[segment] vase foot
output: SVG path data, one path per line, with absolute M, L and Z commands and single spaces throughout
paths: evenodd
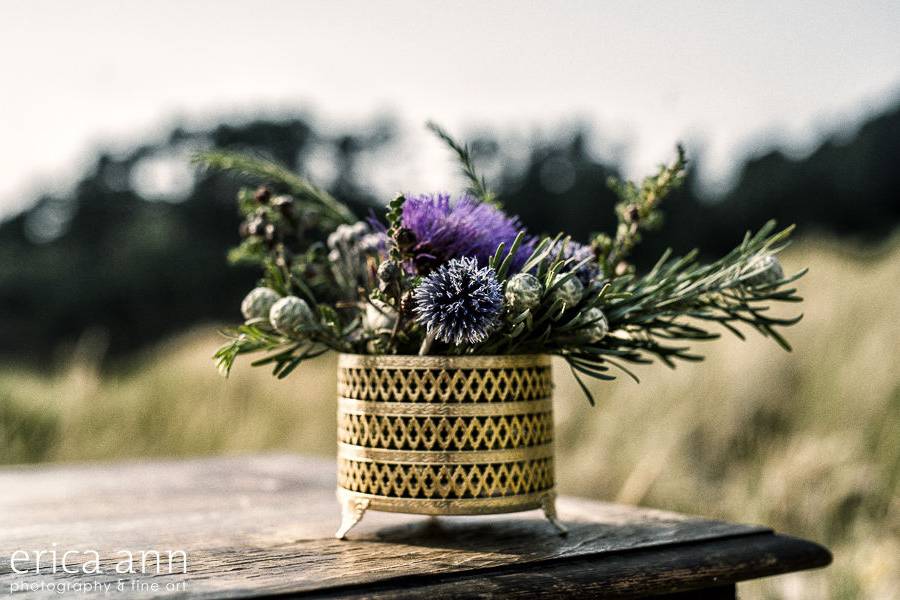
M 339 498 L 342 506 L 342 517 L 341 524 L 334 536 L 338 539 L 343 540 L 351 529 L 361 521 L 369 504 L 369 500 L 349 497 Z
M 553 492 L 546 494 L 542 500 L 542 509 L 547 519 L 550 523 L 557 531 L 559 535 L 564 536 L 568 534 L 568 530 L 561 522 L 558 517 L 556 510 L 556 494 Z

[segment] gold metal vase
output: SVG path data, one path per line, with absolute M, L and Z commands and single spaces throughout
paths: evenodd
M 361 520 L 366 510 L 433 515 L 476 515 L 514 512 L 541 508 L 550 522 L 563 534 L 565 529 L 557 519 L 555 507 L 551 360 L 547 355 L 471 356 L 377 356 L 341 354 L 338 366 L 338 498 L 342 506 L 342 523 L 335 536 L 341 539 Z

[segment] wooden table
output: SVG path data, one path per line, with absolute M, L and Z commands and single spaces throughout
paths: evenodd
M 282 455 L 96 465 L 17 467 L 0 469 L 0 596 L 15 591 L 15 598 L 104 597 L 246 598 L 279 595 L 334 598 L 555 597 L 624 597 L 677 594 L 669 597 L 734 598 L 735 582 L 829 564 L 830 552 L 815 543 L 776 534 L 764 527 L 720 522 L 651 510 L 571 498 L 559 499 L 560 516 L 571 531 L 566 537 L 558 536 L 538 511 L 503 516 L 430 518 L 370 512 L 345 542 L 332 538 L 339 521 L 332 461 Z M 127 568 L 130 552 L 134 573 L 116 573 Z

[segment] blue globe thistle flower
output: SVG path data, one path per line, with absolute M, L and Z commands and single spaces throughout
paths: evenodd
M 488 267 L 480 267 L 474 257 L 451 260 L 427 276 L 414 292 L 415 305 L 414 309 L 418 322 L 425 327 L 429 335 L 440 341 L 453 345 L 482 343 L 499 325 L 503 309 L 503 296 L 502 287 L 496 277 L 494 270 Z
M 454 258 L 474 257 L 480 266 L 486 266 L 501 242 L 505 242 L 507 250 L 523 227 L 518 218 L 507 215 L 500 209 L 465 195 L 452 203 L 449 194 L 425 194 L 417 196 L 408 196 L 404 204 L 401 222 L 402 227 L 412 233 L 415 238 L 411 250 L 416 271 L 425 275 L 438 266 Z M 516 273 L 528 258 L 535 243 L 529 240 L 521 245 L 510 266 L 510 273 Z
M 584 265 L 577 269 L 575 275 L 585 287 L 600 275 L 600 267 L 597 261 L 593 250 L 590 246 L 576 242 L 572 240 L 560 240 L 553 247 L 548 256 L 555 261 L 558 255 L 561 260 L 566 260 L 574 257 L 573 266 L 587 258 L 593 259 Z M 560 272 L 569 272 L 566 268 Z

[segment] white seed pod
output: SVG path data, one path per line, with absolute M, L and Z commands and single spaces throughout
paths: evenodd
M 366 304 L 365 317 L 365 329 L 372 331 L 392 330 L 397 320 L 397 312 L 393 307 L 381 301 L 372 299 Z
M 243 300 L 241 304 L 241 312 L 246 320 L 261 318 L 268 318 L 272 306 L 280 299 L 280 295 L 275 291 L 266 287 L 259 287 L 252 290 Z
M 308 327 L 314 323 L 314 315 L 308 304 L 303 299 L 293 296 L 289 296 L 280 299 L 272 306 L 269 315 L 269 319 L 272 326 L 278 331 L 286 335 L 296 335 L 300 333 L 304 327 Z
M 512 313 L 517 314 L 536 307 L 540 302 L 543 291 L 543 287 L 538 279 L 533 275 L 526 273 L 518 273 L 509 279 L 506 286 L 505 297 L 507 305 Z
M 570 307 L 575 305 L 581 300 L 583 292 L 583 285 L 577 277 L 571 276 L 563 283 L 554 289 L 551 296 L 555 300 L 560 300 L 565 303 L 566 307 Z M 555 282 L 565 275 L 560 274 L 556 276 Z
M 327 237 L 327 244 L 330 249 L 334 249 L 344 247 L 349 247 L 354 241 L 356 237 L 352 226 L 345 224 L 341 224 Z
M 579 330 L 579 335 L 591 343 L 601 341 L 609 332 L 609 325 L 605 315 L 600 308 L 594 307 L 589 309 L 580 315 L 579 320 L 585 324 L 591 324 L 584 328 Z
M 375 233 L 367 233 L 359 238 L 356 244 L 357 251 L 364 254 L 377 254 L 387 245 L 387 238 L 385 234 L 380 232 Z
M 784 274 L 783 269 L 777 257 L 773 255 L 764 255 L 753 259 L 746 268 L 745 272 L 753 274 L 744 280 L 745 284 L 752 286 L 773 284 L 784 278 Z
M 370 228 L 366 222 L 359 221 L 350 226 L 350 233 L 353 239 L 357 240 L 361 238 L 370 232 Z
M 328 255 L 328 259 L 330 263 L 335 264 L 342 260 L 342 254 L 338 249 L 334 249 L 329 251 Z

